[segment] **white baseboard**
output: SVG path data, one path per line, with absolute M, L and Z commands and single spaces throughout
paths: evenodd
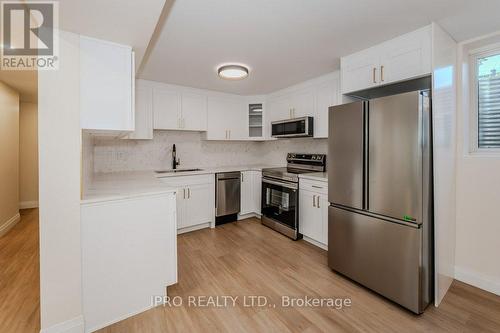
M 40 333 L 83 333 L 84 331 L 84 321 L 83 316 L 79 316 L 64 322 L 60 323 L 44 329 L 41 329 Z
M 16 214 L 8 220 L 3 223 L 0 224 L 0 237 L 6 234 L 14 225 L 20 221 L 20 214 L 19 212 Z
M 303 236 L 303 240 L 308 242 L 324 250 L 328 251 L 328 246 L 322 243 L 310 238 L 306 236 Z
M 185 233 L 202 229 L 206 228 L 210 228 L 211 224 L 210 222 L 206 223 L 203 223 L 198 225 L 182 228 L 177 229 L 177 234 L 181 234 Z
M 39 205 L 38 201 L 22 201 L 24 202 L 19 202 L 19 209 L 25 209 L 38 208 L 38 204 Z
M 241 220 L 254 217 L 256 218 L 260 218 L 261 216 L 262 215 L 253 212 L 252 213 L 244 214 L 242 215 L 238 214 L 237 220 Z
M 98 324 L 97 326 L 93 327 L 89 327 L 85 328 L 85 333 L 91 333 L 109 326 L 119 322 L 126 319 L 134 316 L 154 308 L 154 306 L 153 305 L 149 305 L 145 307 L 138 310 L 132 311 L 132 312 L 125 315 L 120 316 L 109 321 L 104 323 Z
M 458 280 L 476 287 L 482 289 L 500 296 L 500 277 L 489 276 L 465 268 L 455 266 L 455 278 Z

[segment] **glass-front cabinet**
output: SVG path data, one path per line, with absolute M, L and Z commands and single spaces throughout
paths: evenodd
M 249 104 L 248 109 L 249 138 L 259 138 L 263 137 L 263 106 L 261 102 L 257 104 Z

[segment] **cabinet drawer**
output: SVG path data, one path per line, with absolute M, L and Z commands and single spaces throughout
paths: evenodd
M 328 182 L 318 181 L 309 180 L 305 179 L 300 179 L 299 182 L 299 189 L 301 190 L 305 190 L 321 194 L 327 195 L 328 193 Z

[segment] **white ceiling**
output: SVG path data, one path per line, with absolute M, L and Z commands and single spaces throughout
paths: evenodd
M 145 79 L 247 95 L 268 93 L 332 71 L 338 68 L 340 57 L 436 21 L 459 41 L 500 29 L 500 1 L 496 0 L 209 0 L 176 0 L 158 37 L 157 42 L 139 76 Z M 217 65 L 227 62 L 245 63 L 251 67 L 250 77 L 242 81 L 224 81 L 218 78 L 215 70 Z
M 132 46 L 134 48 L 136 60 L 136 69 L 141 62 L 158 21 L 166 0 L 64 0 L 59 2 L 59 25 L 62 30 L 68 31 L 96 38 Z
M 166 0 L 149 0 L 145 1 L 131 0 L 64 0 L 59 2 L 59 25 L 60 29 L 92 37 L 132 46 L 135 52 L 136 68 L 138 68 L 143 58 L 165 4 Z M 26 71 L 0 71 L 0 79 L 19 92 L 22 101 L 37 102 L 37 77 L 36 72 Z

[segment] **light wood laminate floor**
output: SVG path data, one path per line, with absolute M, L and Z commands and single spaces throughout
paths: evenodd
M 39 248 L 38 209 L 21 210 L 21 220 L 6 234 L 0 238 L 0 333 L 40 332 L 40 317 L 39 300 L 40 296 L 39 279 Z
M 327 252 L 303 241 L 294 242 L 260 224 L 256 218 L 220 226 L 213 230 L 207 229 L 180 235 L 178 239 L 179 283 L 168 288 L 169 297 L 181 296 L 184 302 L 182 307 L 168 307 L 160 306 L 105 328 L 100 333 L 146 332 L 500 332 L 500 297 L 456 281 L 453 285 L 439 308 L 430 306 L 423 315 L 417 316 L 355 283 L 331 271 L 327 265 Z M 348 297 L 352 300 L 352 305 L 342 310 L 336 310 L 328 307 L 314 308 L 297 307 L 287 308 L 281 307 L 281 296 Z M 188 297 L 197 295 L 218 296 L 240 296 L 235 307 L 198 307 L 188 306 Z M 265 295 L 269 303 L 275 303 L 277 307 L 246 307 L 241 298 L 253 295 Z

